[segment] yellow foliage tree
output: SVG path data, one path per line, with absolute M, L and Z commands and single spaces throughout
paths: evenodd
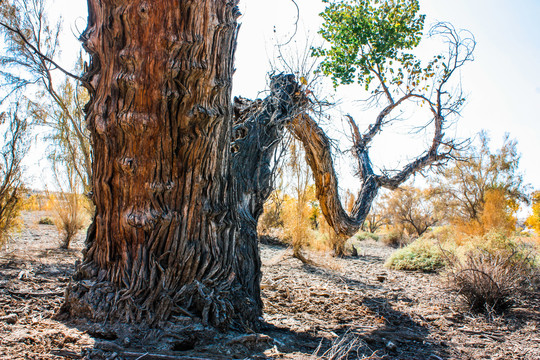
M 529 216 L 525 222 L 526 226 L 532 229 L 536 232 L 536 234 L 540 236 L 540 191 L 535 191 L 532 196 L 532 215 Z
M 495 188 L 486 190 L 483 200 L 483 207 L 478 217 L 466 221 L 460 220 L 456 220 L 456 224 L 459 231 L 468 235 L 477 235 L 482 236 L 493 230 L 501 231 L 508 235 L 515 230 L 516 224 L 515 214 L 518 209 L 517 203 L 507 196 L 502 188 Z
M 527 199 L 525 192 L 526 187 L 519 169 L 520 154 L 517 149 L 517 141 L 510 139 L 506 134 L 502 146 L 493 152 L 489 146 L 489 139 L 483 131 L 479 136 L 480 143 L 479 147 L 472 147 L 466 152 L 459 154 L 463 161 L 457 161 L 451 166 L 443 170 L 434 191 L 445 206 L 446 217 L 455 225 L 459 231 L 467 235 L 483 235 L 492 230 L 501 230 L 507 233 L 515 230 L 516 220 L 514 216 L 519 208 L 519 204 Z

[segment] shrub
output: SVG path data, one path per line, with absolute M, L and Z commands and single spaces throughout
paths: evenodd
M 54 225 L 54 222 L 52 218 L 48 217 L 43 217 L 42 219 L 41 217 L 38 223 L 41 225 Z
M 462 259 L 456 256 L 451 257 L 448 275 L 450 287 L 455 290 L 474 312 L 502 312 L 512 306 L 516 299 L 526 288 L 528 281 L 534 272 L 534 258 L 529 254 L 525 253 L 508 242 L 508 246 L 504 248 L 499 247 L 478 247 L 466 253 Z
M 50 197 L 55 199 L 53 203 L 56 214 L 56 219 L 54 222 L 58 230 L 63 236 L 61 248 L 68 249 L 71 242 L 77 233 L 84 228 L 88 218 L 89 201 L 82 194 L 58 192 L 56 197 Z
M 407 241 L 404 237 L 404 236 L 403 232 L 395 228 L 392 229 L 384 233 L 380 236 L 380 241 L 387 246 L 394 247 L 399 247 L 405 244 Z
M 432 272 L 440 269 L 446 265 L 446 257 L 439 243 L 432 238 L 422 237 L 403 248 L 396 251 L 387 259 L 385 266 L 397 270 L 417 270 L 427 272 Z
M 355 236 L 358 240 L 362 241 L 372 239 L 370 240 L 378 241 L 379 239 L 379 235 L 370 232 L 360 231 Z

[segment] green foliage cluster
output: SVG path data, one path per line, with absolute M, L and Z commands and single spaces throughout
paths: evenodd
M 380 238 L 378 234 L 373 233 L 365 231 L 359 231 L 355 236 L 355 238 L 361 241 L 368 240 L 372 239 L 370 240 L 378 241 Z
M 321 69 L 324 74 L 331 77 L 335 86 L 342 84 L 352 84 L 355 80 L 367 89 L 376 76 L 382 84 L 402 85 L 405 81 L 409 87 L 416 87 L 423 81 L 433 77 L 438 63 L 444 58 L 440 55 L 436 56 L 425 68 L 414 55 L 408 52 L 418 45 L 423 35 L 425 15 L 419 14 L 419 1 L 412 0 L 324 0 L 328 5 L 321 15 L 324 21 L 319 34 L 331 44 L 329 48 L 321 47 L 313 49 L 313 54 L 323 58 Z

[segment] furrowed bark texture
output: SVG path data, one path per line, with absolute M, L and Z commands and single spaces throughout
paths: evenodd
M 270 192 L 269 171 L 271 152 L 281 134 L 287 109 L 267 100 L 259 111 L 239 111 L 232 144 L 233 114 L 230 93 L 236 42 L 238 9 L 234 0 L 164 1 L 89 0 L 89 25 L 83 36 L 84 44 L 91 55 L 91 65 L 85 77 L 91 86 L 91 100 L 86 109 L 95 155 L 93 166 L 93 195 L 96 206 L 95 218 L 89 230 L 84 258 L 66 298 L 64 309 L 73 315 L 129 322 L 145 322 L 154 325 L 177 314 L 198 317 L 204 322 L 218 327 L 255 325 L 262 312 L 259 285 L 261 276 L 257 242 L 256 223 L 264 201 Z M 271 98 L 278 98 L 285 93 L 275 90 Z
M 284 128 L 301 110 L 302 99 L 299 86 L 295 79 L 294 75 L 279 75 L 271 77 L 270 94 L 266 99 L 253 101 L 243 98 L 236 98 L 234 104 L 235 116 L 233 142 L 232 146 L 233 154 L 233 174 L 247 174 L 236 176 L 236 180 L 242 190 L 240 202 L 241 214 L 256 227 L 258 218 L 262 213 L 264 204 L 273 189 L 271 163 L 275 151 L 283 135 Z

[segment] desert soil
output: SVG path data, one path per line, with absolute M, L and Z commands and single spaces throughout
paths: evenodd
M 0 251 L 0 359 L 134 359 L 141 360 L 164 359 L 366 359 L 540 359 L 540 294 L 534 291 L 519 299 L 515 307 L 503 316 L 469 314 L 457 295 L 446 290 L 444 279 L 441 275 L 388 270 L 383 262 L 395 250 L 373 241 L 361 243 L 360 256 L 335 260 L 313 252 L 306 254 L 321 266 L 306 265 L 290 256 L 290 250 L 282 246 L 261 244 L 263 267 L 262 292 L 266 325 L 256 334 L 220 333 L 197 324 L 184 328 L 193 330 L 186 335 L 161 329 L 119 329 L 117 324 L 95 324 L 56 318 L 55 314 L 62 303 L 64 292 L 84 245 L 84 234 L 79 235 L 69 251 L 59 249 L 60 238 L 55 226 L 38 224 L 39 219 L 49 214 L 41 212 L 28 212 L 23 214 L 24 223 L 6 247 Z

